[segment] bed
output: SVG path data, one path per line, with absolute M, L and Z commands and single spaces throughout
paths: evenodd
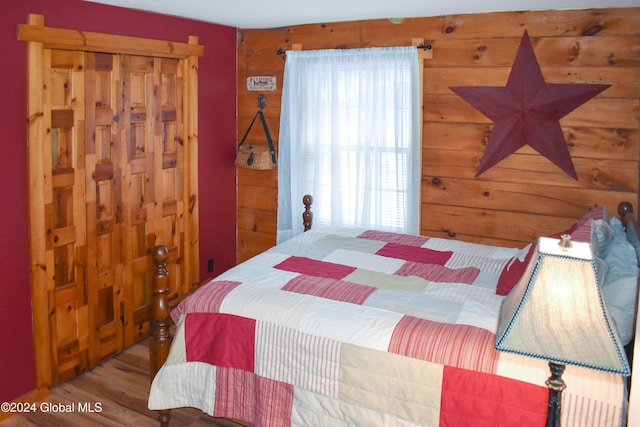
M 151 370 L 152 380 L 148 408 L 158 411 L 161 425 L 168 426 L 171 408 L 195 407 L 212 416 L 234 419 L 254 426 L 541 426 L 546 421 L 549 369 L 545 361 L 496 351 L 494 345 L 501 302 L 523 273 L 532 247 L 504 248 L 444 239 L 369 230 L 327 230 L 310 230 L 235 267 L 207 283 L 170 310 L 167 298 L 166 247 L 156 247 L 152 312 Z M 561 415 L 563 426 L 620 426 L 626 423 L 628 395 L 626 377 L 567 365 Z M 626 279 L 628 295 L 612 299 L 610 309 L 621 332 L 630 341 L 633 335 L 639 247 L 631 225 L 625 232 L 625 243 L 634 250 L 633 257 L 622 262 L 635 267 L 635 276 Z M 576 240 L 595 242 L 594 224 L 624 226 L 628 221 L 609 218 L 605 208 L 597 208 L 580 218 L 569 231 Z M 310 197 L 306 196 L 303 220 L 307 231 L 311 226 Z M 169 337 L 170 324 L 175 323 L 175 337 Z M 620 213 L 631 219 L 628 204 Z

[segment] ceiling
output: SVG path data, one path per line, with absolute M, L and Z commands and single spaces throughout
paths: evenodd
M 271 28 L 303 24 L 387 18 L 402 18 L 436 16 L 458 14 L 526 10 L 575 9 L 612 7 L 640 7 L 640 0 L 488 0 L 354 0 L 210 0 L 86 0 L 93 2 L 153 12 L 246 29 Z

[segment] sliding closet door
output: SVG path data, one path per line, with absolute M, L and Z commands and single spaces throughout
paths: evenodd
M 44 50 L 45 61 L 43 103 L 51 131 L 44 139 L 42 156 L 45 168 L 43 211 L 46 231 L 47 271 L 51 272 L 48 295 L 52 384 L 57 384 L 95 365 L 149 335 L 150 251 L 159 242 L 169 247 L 170 294 L 175 295 L 184 292 L 182 267 L 185 249 L 185 186 L 188 180 L 184 175 L 183 97 L 182 60 L 60 50 Z
M 189 37 L 189 43 L 170 42 L 45 27 L 42 15 L 29 15 L 29 24 L 18 26 L 18 38 L 28 42 L 28 139 L 31 271 L 37 387 L 47 389 L 90 368 L 134 343 L 149 336 L 149 307 L 152 263 L 150 253 L 154 245 L 167 245 L 170 250 L 167 266 L 170 273 L 169 298 L 184 294 L 198 285 L 197 146 L 197 58 L 204 52 L 196 37 Z
M 170 250 L 168 266 L 172 279 L 170 283 L 172 294 L 178 293 L 182 286 L 183 273 L 178 262 L 184 258 L 184 204 L 185 184 L 183 163 L 182 86 L 181 61 L 174 59 L 133 56 L 122 56 L 122 116 L 120 122 L 125 143 L 121 174 L 125 184 L 122 195 L 125 220 L 124 239 L 128 244 L 123 248 L 125 290 L 128 299 L 123 300 L 125 345 L 129 345 L 148 335 L 148 303 L 150 296 L 150 275 L 152 261 L 149 256 L 149 250 L 162 241 Z

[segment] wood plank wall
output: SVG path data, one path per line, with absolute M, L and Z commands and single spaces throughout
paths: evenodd
M 570 11 L 533 11 L 405 19 L 400 25 L 380 20 L 304 25 L 264 30 L 240 30 L 238 45 L 238 136 L 242 136 L 257 108 L 258 92 L 248 91 L 246 85 L 247 76 L 277 76 L 277 91 L 263 92 L 267 98 L 265 113 L 270 130 L 277 144 L 283 71 L 286 57 L 276 52 L 300 43 L 303 49 L 345 48 L 411 45 L 414 38 L 423 38 L 433 44 L 433 58 L 424 60 L 421 210 L 421 234 L 510 246 L 523 246 L 540 235 L 561 231 L 594 206 L 605 204 L 613 215 L 620 200 L 628 200 L 638 206 L 640 70 L 640 7 Z M 524 147 L 481 175 L 474 176 L 493 124 L 487 118 L 452 92 L 449 86 L 505 86 L 525 28 L 529 34 L 545 79 L 548 83 L 598 83 L 612 86 L 563 118 L 560 122 L 578 175 L 577 181 L 529 147 Z M 275 244 L 277 198 L 277 172 L 238 169 L 238 263 Z M 253 129 L 250 140 L 264 142 L 262 129 Z

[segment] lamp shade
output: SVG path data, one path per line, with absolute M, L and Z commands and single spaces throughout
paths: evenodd
M 503 301 L 496 337 L 495 349 L 501 351 L 539 358 L 556 363 L 575 365 L 628 376 L 630 368 L 616 328 L 612 324 L 601 292 L 596 261 L 592 254 L 588 243 L 574 242 L 571 248 L 560 248 L 557 239 L 539 238 L 533 255 L 521 279 Z

